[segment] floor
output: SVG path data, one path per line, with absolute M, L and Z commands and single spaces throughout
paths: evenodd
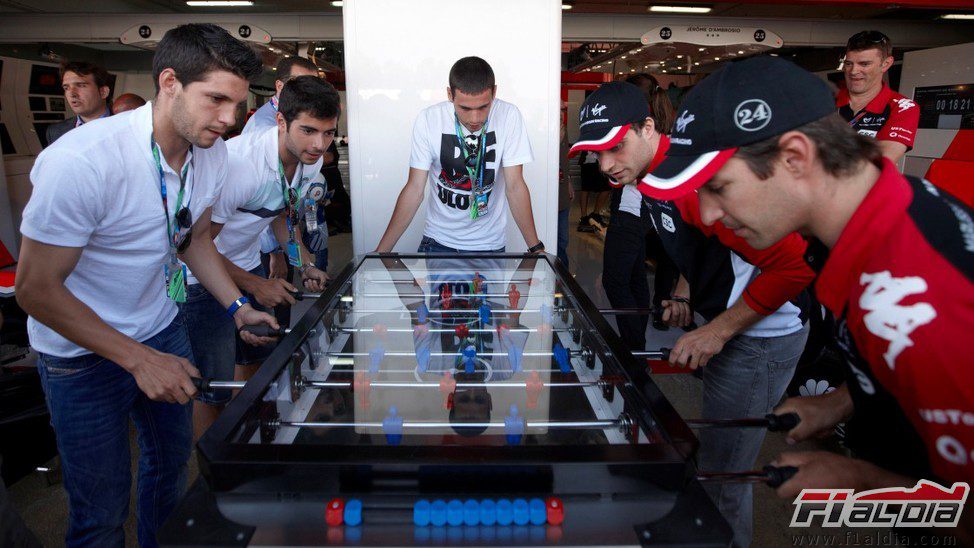
M 63 544 L 67 518 L 67 500 L 62 485 L 56 482 L 50 483 L 45 474 L 37 473 L 23 479 L 8 488 L 14 506 L 46 546 L 57 546 Z M 791 501 L 779 499 L 772 490 L 762 485 L 754 487 L 754 546 L 780 546 L 816 542 L 828 542 L 828 537 L 835 537 L 832 541 L 840 545 L 849 538 L 844 529 L 789 529 L 793 508 Z M 574 231 L 580 215 L 576 205 L 572 212 L 569 248 L 570 270 L 597 306 L 607 306 L 608 302 L 601 285 L 602 244 L 601 235 Z M 681 416 L 688 418 L 700 416 L 701 382 L 690 375 L 659 375 L 654 378 Z M 810 442 L 793 447 L 785 445 L 782 434 L 768 433 L 756 467 L 769 462 L 784 450 L 829 448 L 820 442 Z M 330 241 L 330 271 L 334 274 L 352 258 L 350 233 L 334 236 Z M 647 335 L 647 348 L 671 347 L 682 331 L 674 328 L 666 332 L 654 331 L 650 325 Z M 127 546 L 135 546 L 135 532 L 134 521 L 131 516 L 126 526 Z M 867 528 L 854 533 L 864 537 L 878 532 Z M 197 471 L 195 457 L 190 464 L 191 478 L 195 478 Z M 137 452 L 133 437 L 133 470 Z

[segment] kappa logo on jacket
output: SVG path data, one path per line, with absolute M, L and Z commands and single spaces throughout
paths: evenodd
M 935 309 L 928 303 L 923 302 L 905 306 L 898 304 L 907 296 L 925 293 L 928 288 L 927 281 L 918 276 L 895 278 L 888 270 L 873 274 L 863 273 L 860 278 L 860 283 L 867 286 L 859 298 L 859 305 L 866 313 L 863 319 L 865 325 L 872 334 L 890 342 L 889 346 L 883 356 L 889 368 L 895 371 L 895 360 L 902 351 L 914 344 L 909 335 L 917 328 L 929 323 L 937 316 Z

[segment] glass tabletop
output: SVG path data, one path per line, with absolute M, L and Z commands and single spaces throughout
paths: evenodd
M 262 396 L 259 429 L 240 424 L 234 439 L 243 444 L 294 444 L 438 446 L 597 445 L 648 444 L 661 440 L 659 429 L 636 420 L 628 413 L 621 387 L 629 380 L 575 297 L 544 256 L 490 257 L 452 255 L 419 257 L 367 256 L 322 309 L 312 328 L 305 331 L 298 351 Z

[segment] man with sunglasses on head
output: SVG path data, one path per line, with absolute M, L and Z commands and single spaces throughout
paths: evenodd
M 391 219 L 376 249 L 380 252 L 390 252 L 410 223 L 423 200 L 427 180 L 431 197 L 420 253 L 504 252 L 506 246 L 506 208 L 509 208 L 530 252 L 544 251 L 544 245 L 538 238 L 533 217 L 530 194 L 522 173 L 523 164 L 534 160 L 522 116 L 516 106 L 495 98 L 496 88 L 493 69 L 480 57 L 466 57 L 457 61 L 449 72 L 448 100 L 425 109 L 418 117 L 414 127 L 408 179 L 400 194 Z
M 154 546 L 156 532 L 184 491 L 192 440 L 191 399 L 198 393 L 190 377 L 198 377 L 184 323 L 178 316 L 177 303 L 186 299 L 186 263 L 238 326 L 264 324 L 277 328 L 274 318 L 253 308 L 234 285 L 210 236 L 210 212 L 227 176 L 227 152 L 221 136 L 233 123 L 237 105 L 246 98 L 250 82 L 261 73 L 259 56 L 220 27 L 209 24 L 191 24 L 173 28 L 162 38 L 153 57 L 156 99 L 143 107 L 71 131 L 39 155 L 30 174 L 34 192 L 23 214 L 23 241 L 17 279 L 17 301 L 30 316 L 28 327 L 57 440 L 70 507 L 67 546 L 122 545 L 130 495 L 129 419 L 134 422 L 141 451 L 138 479 L 138 538 L 141 546 Z M 248 343 L 259 340 L 247 333 Z
M 324 192 L 324 185 L 316 180 L 321 167 L 323 154 L 333 140 L 340 112 L 340 99 L 334 87 L 316 76 L 299 76 L 288 81 L 281 90 L 276 126 L 230 139 L 227 143 L 229 158 L 229 181 L 212 209 L 213 234 L 218 251 L 223 255 L 231 278 L 257 306 L 294 305 L 297 289 L 284 279 L 267 279 L 260 258 L 260 235 L 272 226 L 277 241 L 287 253 L 289 262 L 300 271 L 305 289 L 312 292 L 323 291 L 328 275 L 315 267 L 313 255 L 301 244 L 303 227 L 315 230 L 317 201 Z M 207 379 L 232 380 L 236 366 L 257 366 L 271 353 L 273 340 L 265 340 L 263 346 L 250 346 L 241 340 L 232 322 L 224 315 L 222 305 L 191 275 L 187 301 L 181 308 L 188 328 L 197 367 Z M 205 391 L 196 405 L 194 418 L 197 437 L 207 429 L 231 397 L 230 390 Z
M 836 105 L 841 116 L 860 134 L 877 139 L 881 153 L 895 163 L 913 146 L 919 123 L 919 109 L 913 101 L 890 89 L 884 78 L 894 61 L 891 42 L 886 35 L 878 31 L 870 30 L 857 33 L 848 40 L 844 59 L 842 64 L 845 77 L 845 88 L 841 90 L 836 98 Z

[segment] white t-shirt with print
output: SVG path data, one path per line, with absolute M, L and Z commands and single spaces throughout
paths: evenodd
M 30 173 L 34 191 L 24 211 L 21 232 L 26 237 L 50 245 L 83 248 L 79 261 L 65 281 L 66 288 L 113 328 L 140 342 L 152 337 L 169 325 L 177 314 L 177 306 L 167 297 L 164 272 L 170 249 L 160 190 L 160 175 L 150 147 L 152 127 L 152 102 L 135 110 L 84 124 L 65 135 L 39 155 Z M 208 150 L 193 146 L 185 161 L 189 166 L 184 201 L 196 220 L 213 204 L 227 176 L 227 155 L 225 143 L 219 139 Z M 73 357 L 91 353 L 31 317 L 27 324 L 31 345 L 39 352 L 61 357 Z M 174 217 L 180 178 L 160 154 L 167 189 L 170 220 Z
M 424 234 L 443 245 L 458 249 L 480 251 L 498 249 L 506 245 L 507 199 L 502 168 L 526 164 L 534 160 L 525 124 L 517 107 L 496 98 L 492 103 L 485 132 L 486 146 L 486 162 L 483 178 L 483 188 L 489 195 L 487 214 L 474 219 L 470 218 L 471 196 L 471 184 L 460 143 L 457 137 L 454 105 L 448 100 L 424 109 L 417 118 L 413 131 L 410 167 L 429 172 L 429 195 L 427 219 Z M 460 127 L 463 137 L 479 132 L 470 132 L 461 123 Z
M 260 265 L 260 236 L 284 209 L 285 202 L 279 172 L 278 126 L 274 126 L 229 139 L 226 144 L 229 157 L 229 175 L 221 193 L 213 207 L 212 222 L 225 225 L 215 240 L 218 251 L 235 265 L 247 271 Z M 299 164 L 288 185 L 298 190 L 299 207 L 303 207 L 303 199 L 310 183 L 320 171 L 324 159 L 320 158 L 314 165 Z M 199 283 L 192 275 L 189 283 Z

